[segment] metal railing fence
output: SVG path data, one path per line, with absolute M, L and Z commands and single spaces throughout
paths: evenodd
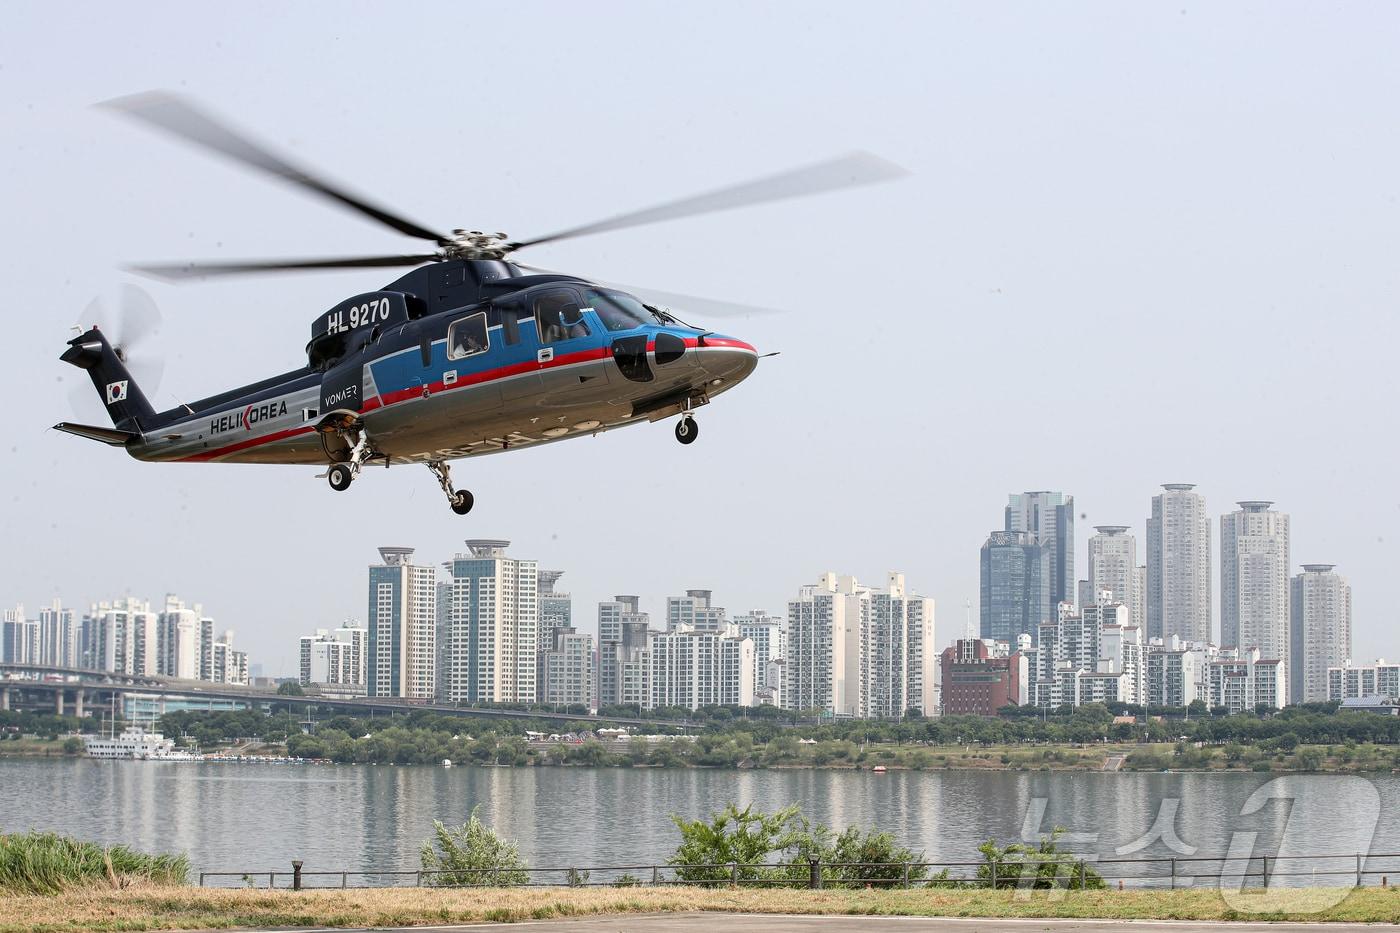
M 500 866 L 446 869 L 304 870 L 302 861 L 292 861 L 292 870 L 203 871 L 198 874 L 200 887 L 255 887 L 300 889 L 406 887 L 592 887 L 674 886 L 806 888 L 958 888 L 1041 889 L 1230 887 L 1389 886 L 1389 878 L 1400 873 L 1400 853 L 1364 854 L 1148 857 L 1144 858 L 1100 858 L 1060 852 L 1046 857 L 1012 855 L 993 861 L 913 862 L 826 862 L 818 860 L 788 863 L 656 864 L 544 867 Z

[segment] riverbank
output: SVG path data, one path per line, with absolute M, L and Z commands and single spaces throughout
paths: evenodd
M 1370 744 L 1303 745 L 1270 752 L 1239 745 L 1197 745 L 1190 743 L 1150 743 L 939 745 L 871 743 L 863 746 L 843 741 L 800 746 L 796 753 L 776 760 L 759 750 L 734 762 L 709 764 L 672 755 L 657 761 L 631 753 L 626 743 L 588 758 L 552 754 L 549 749 L 532 749 L 508 762 L 455 760 L 457 766 L 532 767 L 804 769 L 918 771 L 1100 771 L 1373 774 L 1400 771 L 1400 749 Z M 0 742 L 0 757 L 41 758 L 84 757 L 66 740 L 25 739 Z M 235 756 L 286 758 L 286 746 L 248 743 L 233 750 Z M 408 766 L 414 762 L 365 761 L 359 763 Z
M 1045 892 L 914 890 L 811 891 L 650 888 L 581 888 L 468 890 L 380 889 L 321 891 L 216 890 L 181 887 L 150 887 L 115 891 L 95 887 L 51 897 L 0 897 L 0 933 L 132 930 L 188 930 L 267 926 L 363 927 L 524 920 L 603 914 L 692 911 L 974 917 L 1150 919 L 1213 921 L 1341 921 L 1394 923 L 1400 920 L 1400 890 L 1368 888 L 1351 891 L 1336 905 L 1337 889 L 1275 889 L 1225 897 L 1217 890 Z

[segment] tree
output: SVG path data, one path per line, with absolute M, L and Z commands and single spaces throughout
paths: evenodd
M 420 858 L 422 870 L 433 873 L 424 878 L 427 884 L 445 886 L 478 884 L 511 885 L 528 883 L 528 865 L 519 855 L 518 844 L 504 840 L 493 830 L 478 819 L 479 806 L 474 807 L 467 822 L 457 827 L 448 827 L 439 821 L 434 820 L 434 837 L 424 842 Z
M 806 835 L 798 805 L 792 805 L 770 814 L 754 811 L 751 805 L 740 810 L 732 801 L 724 810 L 712 815 L 710 819 L 686 820 L 673 813 L 672 818 L 683 840 L 667 863 L 676 867 L 676 880 L 713 885 L 731 880 L 730 863 L 737 865 L 739 880 L 755 880 L 772 875 L 762 867 L 773 854 L 796 848 Z
M 1050 835 L 1042 835 L 1038 844 L 1015 843 L 999 848 L 993 838 L 979 847 L 985 862 L 978 867 L 978 879 L 996 887 L 1045 889 L 1054 888 L 1105 888 L 1106 884 L 1100 874 L 1071 853 L 1062 851 L 1058 848 L 1058 839 L 1064 829 L 1056 827 Z
M 304 696 L 305 692 L 299 683 L 292 681 L 284 681 L 277 686 L 276 695 L 287 696 Z

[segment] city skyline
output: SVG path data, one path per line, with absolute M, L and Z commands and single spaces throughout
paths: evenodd
M 1213 510 L 1206 499 L 1204 514 L 1210 527 L 1212 585 L 1210 641 L 1226 647 L 1223 608 L 1225 589 L 1221 584 L 1220 574 L 1226 560 L 1217 529 L 1223 531 L 1227 517 L 1240 511 Z M 1368 626 L 1357 616 L 1349 597 L 1349 629 L 1352 646 L 1351 662 L 1361 664 L 1400 656 L 1400 642 L 1383 630 L 1383 620 L 1377 620 Z M 1094 566 L 1094 538 L 1103 536 L 1105 529 L 1117 537 L 1133 537 L 1137 542 L 1137 561 L 1146 560 L 1142 545 L 1143 536 L 1130 524 L 1119 523 L 1095 528 L 1095 535 L 1078 535 L 1074 543 L 1077 556 L 1074 566 L 1081 568 L 1077 575 L 1088 575 Z M 271 652 L 266 653 L 255 647 L 248 649 L 249 663 L 267 676 L 297 676 L 300 660 L 295 647 L 288 649 L 279 641 Z M 365 621 L 365 606 L 351 606 L 339 615 L 332 614 L 295 623 L 299 635 L 319 628 L 335 628 L 346 619 Z M 726 597 L 726 601 L 732 606 L 731 615 L 737 617 L 740 613 L 781 611 L 789 599 L 775 590 L 767 600 L 754 605 L 741 604 L 739 600 Z M 648 588 L 651 593 L 638 599 L 650 606 L 650 614 L 664 626 L 672 602 L 685 598 Z M 945 605 L 944 623 L 935 631 L 935 651 L 939 652 L 953 645 L 957 638 L 962 637 L 962 628 L 949 623 Z M 680 588 L 682 592 L 708 592 L 694 589 L 694 583 L 703 582 L 711 589 L 729 593 L 740 591 L 741 587 L 731 585 L 729 581 L 698 580 L 691 578 Z M 596 618 L 586 611 L 583 616 L 574 619 L 573 624 L 578 632 L 591 635 L 597 640 L 600 636 Z M 580 581 L 580 592 L 597 591 L 597 584 L 581 579 L 581 574 L 569 567 L 551 571 L 551 581 L 566 573 Z M 89 602 L 70 603 L 64 600 L 64 607 L 77 609 L 79 620 Z M 1289 582 L 1302 570 L 1303 564 L 1295 563 L 1289 566 L 1286 578 Z M 1303 537 L 1302 554 L 1316 553 L 1316 549 L 1307 544 L 1308 536 L 1305 528 Z M 1238 500 L 1265 509 L 1274 503 L 1264 500 Z M 249 640 L 242 634 L 248 626 L 235 622 L 245 648 Z M 938 592 L 936 577 L 933 586 L 920 587 L 928 592 Z M 1349 583 L 1355 584 L 1355 577 L 1341 568 Z M 538 645 L 546 645 L 544 630 L 540 630 Z M 553 562 L 539 560 L 539 567 L 552 566 Z M 974 607 L 981 607 L 981 597 L 972 600 Z M 1169 486 L 1188 486 L 1192 484 L 1163 484 L 1159 489 Z M 576 594 L 573 600 L 583 606 L 581 599 L 587 599 Z M 24 605 L 24 600 L 14 600 L 8 605 Z M 911 566 L 910 562 L 895 562 L 895 566 Z M 1083 523 L 1087 513 L 1081 513 L 1077 518 Z M 599 687 L 603 682 L 603 673 L 599 671 Z M 1284 663 L 1291 669 L 1285 651 Z M 456 550 L 460 550 L 461 539 L 457 539 Z M 1287 639 L 1293 637 L 1285 631 Z M 604 597 L 599 603 L 612 597 Z M 1088 581 L 1080 580 L 1081 586 Z

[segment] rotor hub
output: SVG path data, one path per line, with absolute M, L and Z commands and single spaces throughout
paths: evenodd
M 506 234 L 502 232 L 490 233 L 460 229 L 454 229 L 452 237 L 442 243 L 442 255 L 444 259 L 501 260 L 511 251 L 508 244 Z

